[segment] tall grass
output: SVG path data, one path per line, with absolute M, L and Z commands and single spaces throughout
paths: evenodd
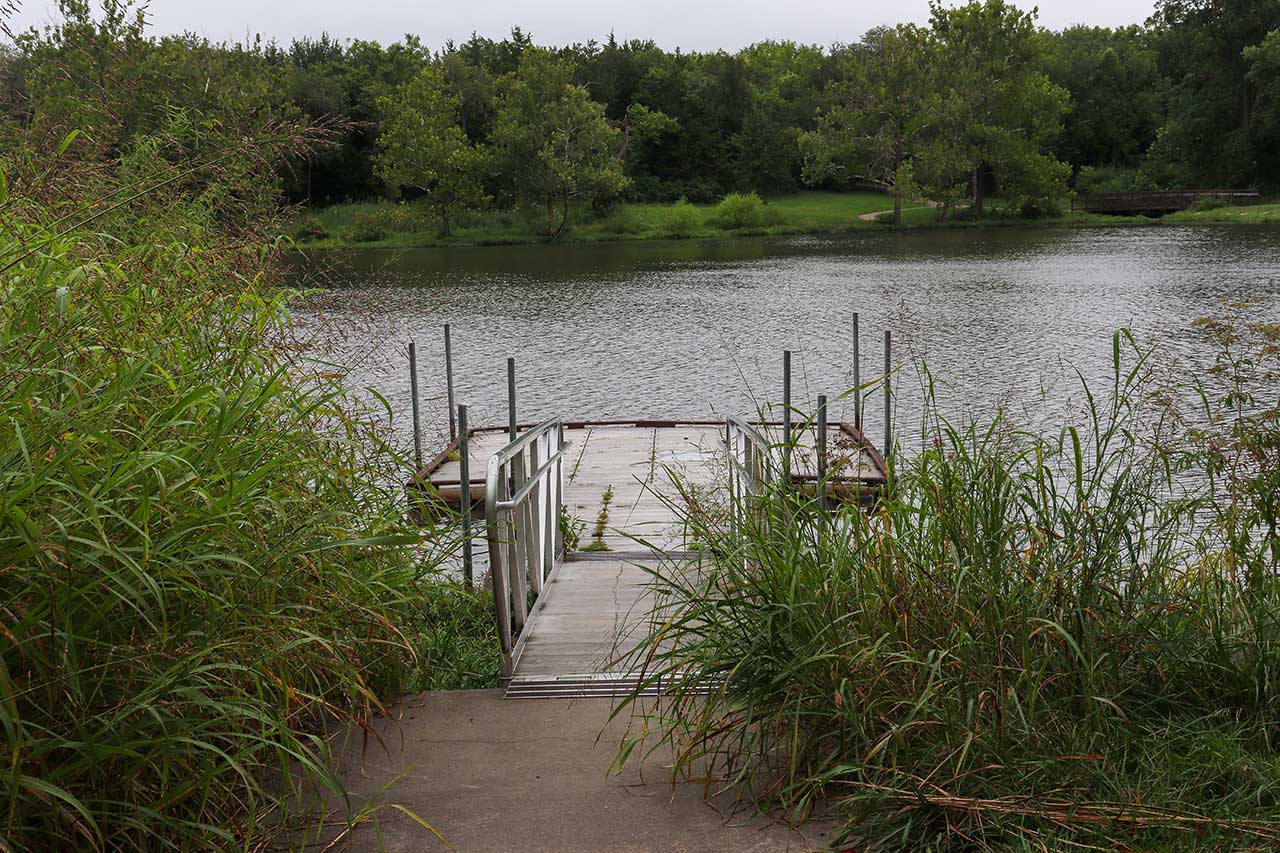
M 168 143 L 140 142 L 117 162 L 66 165 L 54 154 L 44 163 L 13 154 L 0 168 L 0 278 L 0 759 L 0 850 L 261 847 L 314 815 L 288 814 L 292 785 L 343 789 L 329 766 L 325 728 L 365 725 L 386 697 L 429 686 L 487 686 L 495 674 L 491 620 L 483 596 L 440 581 L 435 564 L 449 542 L 426 540 L 405 522 L 395 484 L 404 463 L 343 391 L 341 370 L 301 352 L 289 329 L 287 292 L 279 288 L 270 194 L 256 184 L 277 151 L 232 139 L 227 154 L 205 156 L 202 170 L 165 154 Z
M 884 499 L 869 513 L 849 505 L 824 516 L 811 497 L 778 483 L 734 507 L 691 501 L 682 512 L 704 555 L 695 565 L 670 560 L 651 579 L 661 605 L 635 658 L 648 683 L 674 678 L 678 688 L 653 711 L 638 715 L 618 760 L 667 743 L 676 750 L 674 772 L 734 791 L 788 819 L 801 820 L 821 806 L 842 819 L 842 843 L 875 850 L 1265 848 L 1280 844 L 1280 589 L 1277 577 L 1275 470 L 1280 454 L 1280 408 L 1274 396 L 1279 331 L 1241 316 L 1208 325 L 1220 353 L 1200 410 L 1181 413 L 1147 393 L 1148 362 L 1123 335 L 1115 338 L 1115 384 L 1089 399 L 1084 422 L 1049 437 L 1019 431 L 1001 417 L 951 424 L 932 411 L 924 451 L 899 458 Z M 699 690 L 709 682 L 721 685 L 709 698 Z

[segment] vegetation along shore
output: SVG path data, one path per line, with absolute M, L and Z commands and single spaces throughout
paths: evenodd
M 555 239 L 562 243 L 643 240 L 727 238 L 762 235 L 883 233 L 903 229 L 994 227 L 1134 227 L 1172 225 L 1280 225 L 1280 204 L 1268 203 L 1234 206 L 1205 206 L 1158 216 L 1120 216 L 1068 210 L 1037 218 L 1002 209 L 997 201 L 980 220 L 963 207 L 943 221 L 935 205 L 907 203 L 897 224 L 892 221 L 892 197 L 881 193 L 807 191 L 772 199 L 733 204 L 743 196 L 730 197 L 728 216 L 723 215 L 721 204 L 620 203 L 597 219 L 584 212 L 583 218 Z M 488 211 L 469 214 L 455 222 L 448 238 L 441 235 L 429 212 L 417 203 L 380 200 L 330 206 L 297 214 L 292 223 L 292 236 L 301 247 L 319 249 L 456 247 L 545 243 L 550 240 L 539 216 L 510 211 Z

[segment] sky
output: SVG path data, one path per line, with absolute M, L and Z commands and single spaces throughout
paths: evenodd
M 284 43 L 301 36 L 330 35 L 392 42 L 411 32 L 432 48 L 442 47 L 447 40 L 463 41 L 473 33 L 501 39 L 515 24 L 532 34 L 537 44 L 558 45 L 605 39 L 611 30 L 620 39 L 651 38 L 664 48 L 701 51 L 739 48 L 764 39 L 788 40 L 825 45 L 855 41 L 871 27 L 909 21 L 924 23 L 928 17 L 928 0 L 710 0 L 406 0 L 150 0 L 149 16 L 156 34 L 192 31 L 216 41 L 243 40 L 257 33 Z M 1039 0 L 1040 24 L 1055 30 L 1074 24 L 1115 26 L 1141 22 L 1152 12 L 1153 0 Z M 19 10 L 11 24 L 21 29 L 54 21 L 53 0 L 18 0 Z M 1028 9 L 1033 2 L 1015 2 Z

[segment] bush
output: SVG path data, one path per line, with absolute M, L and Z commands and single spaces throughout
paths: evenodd
M 658 230 L 663 236 L 675 238 L 685 238 L 693 236 L 702 229 L 702 213 L 685 198 L 682 198 L 665 211 Z
M 613 208 L 603 220 L 601 228 L 607 233 L 621 235 L 628 235 L 640 233 L 644 230 L 644 222 L 636 211 L 626 204 L 620 204 Z
M 1030 219 L 1055 218 L 1063 215 L 1063 209 L 1060 201 L 1055 198 L 1041 197 L 1024 199 L 1018 209 L 1021 218 Z
M 1228 200 L 1219 196 L 1209 195 L 1202 195 L 1197 197 L 1194 201 L 1187 209 L 1193 212 L 1204 212 L 1221 209 L 1231 205 Z
M 352 216 L 350 224 L 341 232 L 344 240 L 356 243 L 374 242 L 384 239 L 388 231 L 384 215 L 376 213 L 358 212 Z
M 764 209 L 764 224 L 769 227 L 783 226 L 786 222 L 786 217 L 782 210 L 775 205 L 766 205 Z
M 875 223 L 883 225 L 894 225 L 894 214 L 891 212 L 881 212 L 875 216 Z
M 1083 194 L 1114 192 L 1131 192 L 1141 188 L 1138 170 L 1124 167 L 1094 166 L 1084 166 L 1076 176 L 1075 185 L 1076 191 Z
M 317 216 L 306 216 L 298 223 L 294 230 L 294 236 L 297 241 L 303 242 L 324 240 L 330 238 L 330 233 L 326 225 Z
M 720 227 L 732 230 L 762 227 L 765 220 L 764 204 L 755 192 L 748 194 L 733 193 L 726 196 L 716 208 L 716 217 Z

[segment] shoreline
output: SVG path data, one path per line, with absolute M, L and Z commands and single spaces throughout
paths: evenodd
M 889 235 L 909 232 L 978 229 L 1047 229 L 1138 228 L 1187 226 L 1280 227 L 1280 204 L 1253 206 L 1270 209 L 1253 216 L 1249 210 L 1227 209 L 1198 212 L 1183 211 L 1159 217 L 1106 215 L 1074 212 L 1055 217 L 1036 219 L 992 216 L 979 220 L 949 220 L 941 223 L 930 219 L 904 222 L 896 226 L 862 218 L 869 214 L 858 214 L 856 221 L 840 227 L 777 226 L 735 230 L 708 228 L 688 236 L 677 237 L 650 233 L 628 234 L 570 231 L 553 240 L 539 234 L 441 238 L 428 231 L 396 234 L 379 240 L 357 241 L 334 237 L 321 240 L 295 240 L 296 249 L 308 251 L 354 251 L 370 249 L 404 249 L 499 248 L 521 246 L 562 246 L 619 243 L 685 243 L 706 240 L 729 241 L 747 238 L 800 236 L 838 237 L 871 234 Z M 907 212 L 924 212 L 932 216 L 932 209 L 920 207 Z

